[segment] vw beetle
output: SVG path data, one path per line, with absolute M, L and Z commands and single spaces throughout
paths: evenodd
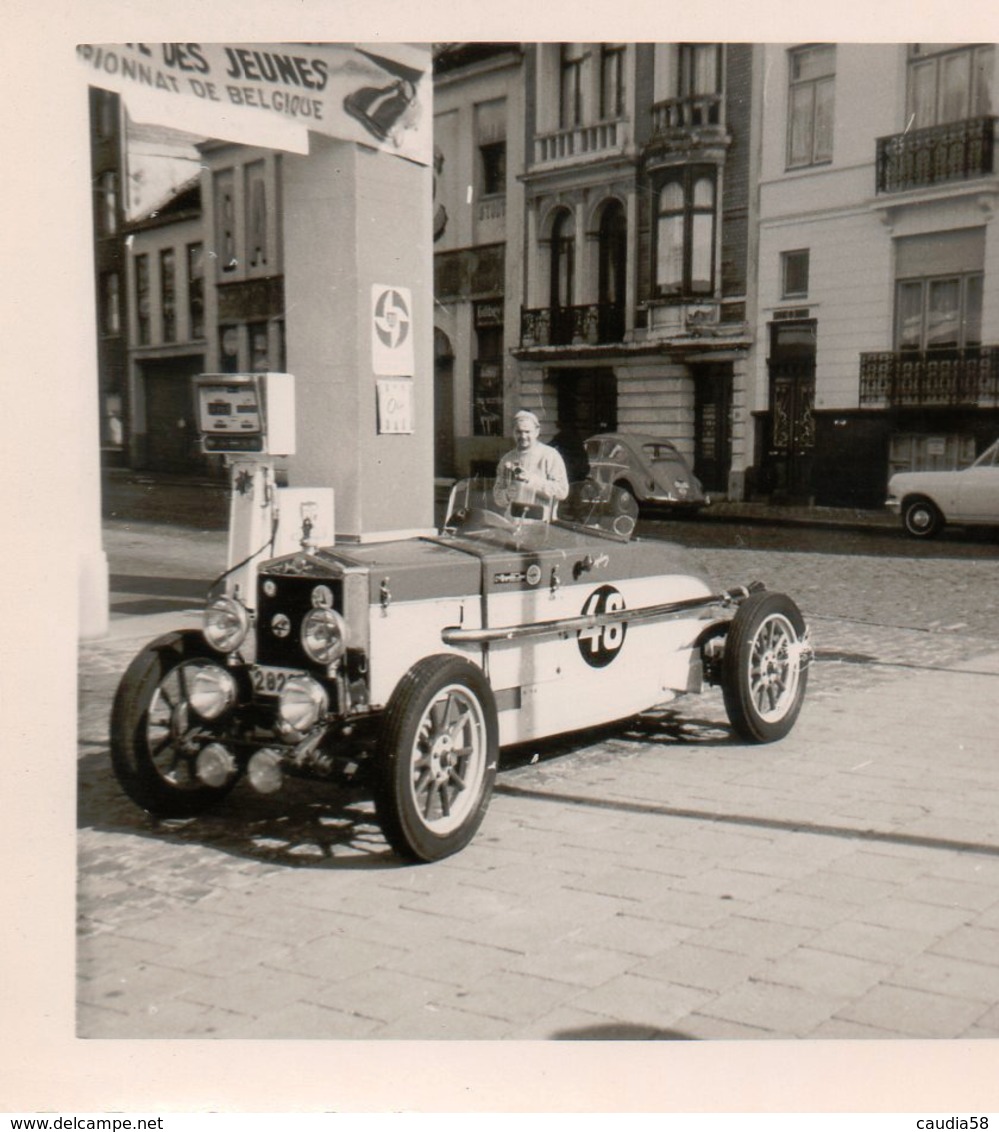
M 729 721 L 740 737 L 755 744 L 779 740 L 791 730 L 802 706 L 811 651 L 803 617 L 792 599 L 755 584 L 717 592 L 680 546 L 632 537 L 638 509 L 629 493 L 591 480 L 575 485 L 553 515 L 540 505 L 499 506 L 487 480 L 456 484 L 440 535 L 379 543 L 304 548 L 260 565 L 252 605 L 229 595 L 208 600 L 201 629 L 170 632 L 143 647 L 122 677 L 111 713 L 111 758 L 120 785 L 139 806 L 159 816 L 192 816 L 224 797 L 244 775 L 261 792 L 278 790 L 286 775 L 344 782 L 366 773 L 378 821 L 389 844 L 401 855 L 420 862 L 441 859 L 467 846 L 483 819 L 493 787 L 501 748 L 631 717 L 674 696 L 720 684 Z

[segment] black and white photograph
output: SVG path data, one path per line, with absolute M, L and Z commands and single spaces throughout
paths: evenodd
M 201 1111 L 213 1105 L 201 1074 L 239 1045 L 257 1110 L 269 1065 L 299 1064 L 310 1083 L 273 1082 L 278 1108 L 811 1111 L 807 1085 L 824 1087 L 815 1109 L 908 1110 L 906 1095 L 942 1112 L 942 1083 L 960 1066 L 952 1111 L 994 1110 L 999 998 L 999 29 L 978 18 L 941 43 L 867 34 L 859 17 L 838 36 L 763 19 L 726 34 L 724 20 L 603 19 L 577 43 L 573 17 L 461 39 L 433 18 L 434 39 L 353 13 L 349 38 L 326 21 L 228 19 L 130 42 L 144 21 L 79 19 L 47 57 L 69 92 L 58 129 L 73 159 L 49 158 L 73 246 L 52 260 L 74 355 L 42 378 L 17 426 L 66 491 L 45 495 L 21 457 L 16 475 L 40 552 L 12 606 L 30 651 L 4 696 L 41 684 L 32 723 L 56 728 L 40 770 L 16 770 L 37 743 L 25 724 L 10 752 L 9 806 L 30 789 L 68 865 L 56 889 L 18 885 L 69 951 L 51 991 L 66 1012 L 58 1032 L 84 1062 L 117 1048 L 136 1069 L 176 1056 L 177 1092 L 114 1084 L 90 1108 Z M 68 679 L 46 682 L 44 641 L 56 622 Z M 325 1058 L 340 1059 L 325 1097 L 314 1073 Z M 368 1092 L 399 1063 L 398 1094 Z M 16 852 L 45 852 L 35 824 Z M 60 802 L 45 806 L 44 780 L 59 777 Z

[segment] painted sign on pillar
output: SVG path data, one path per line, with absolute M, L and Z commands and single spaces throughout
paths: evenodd
M 377 377 L 389 376 L 393 377 L 412 376 L 415 371 L 412 318 L 413 303 L 410 288 L 374 284 L 371 289 L 372 313 L 371 339 L 373 372 Z

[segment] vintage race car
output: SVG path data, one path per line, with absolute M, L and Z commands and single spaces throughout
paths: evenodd
M 111 758 L 120 785 L 138 805 L 158 816 L 193 815 L 224 797 L 244 774 L 259 792 L 279 790 L 285 776 L 354 781 L 366 774 L 384 836 L 398 854 L 430 862 L 456 852 L 471 840 L 484 817 L 496 776 L 500 748 L 628 718 L 706 683 L 721 685 L 729 721 L 740 737 L 751 742 L 771 742 L 788 734 L 802 708 L 811 650 L 803 617 L 792 599 L 755 584 L 717 592 L 677 544 L 631 538 L 638 508 L 628 492 L 591 481 L 574 486 L 554 517 L 542 505 L 496 504 L 489 481 L 464 481 L 455 487 L 444 528 L 439 536 L 304 549 L 260 565 L 253 608 L 232 596 L 213 597 L 206 606 L 202 629 L 172 632 L 147 644 L 124 673 L 111 712 Z

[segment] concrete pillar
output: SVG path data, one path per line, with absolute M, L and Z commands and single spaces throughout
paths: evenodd
M 109 568 L 102 541 L 100 447 L 100 413 L 95 328 L 97 324 L 93 250 L 93 201 L 89 155 L 86 140 L 89 136 L 89 101 L 87 84 L 81 77 L 75 84 L 75 97 L 64 106 L 63 124 L 69 137 L 77 139 L 79 160 L 70 164 L 64 190 L 72 197 L 64 205 L 73 219 L 74 247 L 64 249 L 60 269 L 73 271 L 74 277 L 61 293 L 73 295 L 72 319 L 68 319 L 76 346 L 67 356 L 72 358 L 72 391 L 75 396 L 77 437 L 76 498 L 78 606 L 78 634 L 81 639 L 96 639 L 107 634 L 109 623 Z
M 334 487 L 337 539 L 371 541 L 433 530 L 433 447 L 432 169 L 362 146 L 312 134 L 309 155 L 284 157 L 283 195 L 287 368 L 296 377 L 297 453 L 289 462 L 289 482 L 294 486 Z M 373 288 L 390 288 L 410 300 L 406 333 L 412 340 L 413 373 L 377 374 L 384 352 L 375 347 Z M 411 432 L 379 433 L 378 381 L 400 382 L 411 393 Z

